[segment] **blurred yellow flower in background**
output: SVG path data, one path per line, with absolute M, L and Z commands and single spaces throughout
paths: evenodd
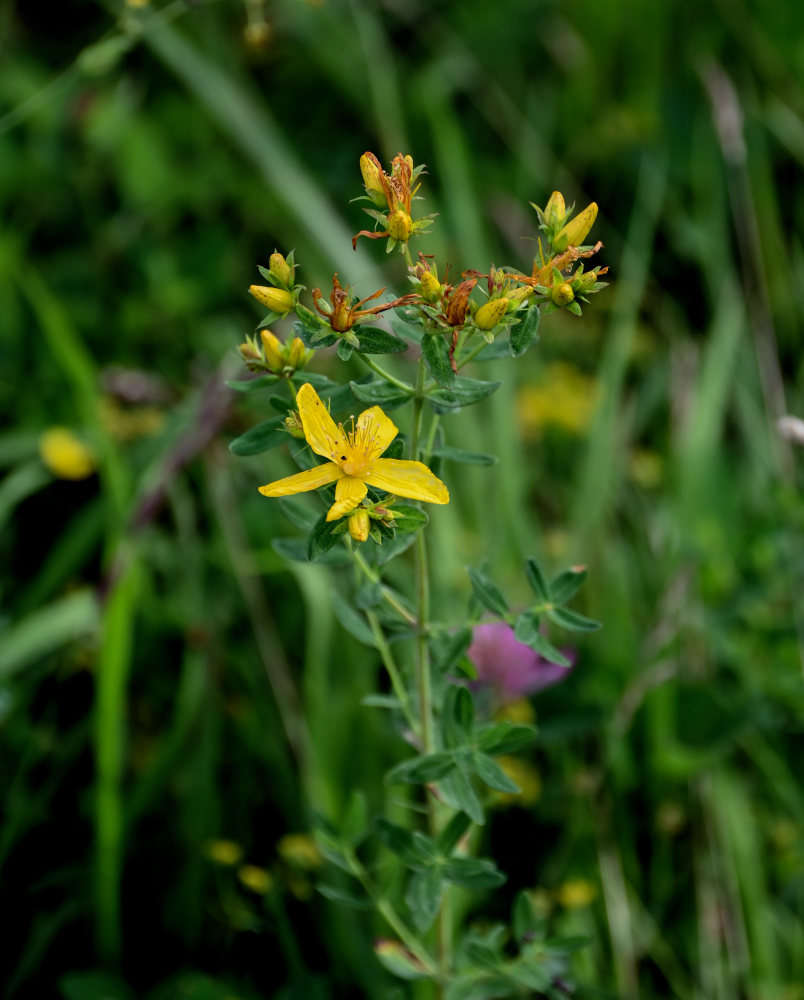
M 540 799 L 542 790 L 542 782 L 540 774 L 533 764 L 520 758 L 511 756 L 499 757 L 498 762 L 508 777 L 520 787 L 521 793 L 498 793 L 494 796 L 501 805 L 517 805 L 525 807 L 532 806 Z
M 59 478 L 70 480 L 80 480 L 88 477 L 96 470 L 96 462 L 92 450 L 70 429 L 62 427 L 51 427 L 42 434 L 39 441 L 39 449 L 42 460 L 53 475 Z
M 239 863 L 243 855 L 242 847 L 234 841 L 221 839 L 208 841 L 204 846 L 204 853 L 207 858 L 219 864 L 227 866 L 232 866 Z
M 581 434 L 588 426 L 597 403 L 598 387 L 595 380 L 585 375 L 574 366 L 562 361 L 556 361 L 547 366 L 536 384 L 523 387 L 519 392 L 517 406 L 519 423 L 525 437 L 537 437 L 547 425 L 554 425 L 572 434 Z
M 299 868 L 310 870 L 320 867 L 323 859 L 315 840 L 309 834 L 287 834 L 280 839 L 277 845 L 277 852 L 284 862 Z
M 247 864 L 240 867 L 238 871 L 238 877 L 242 884 L 257 894 L 264 895 L 270 891 L 273 885 L 273 879 L 269 872 L 262 868 L 251 864 Z
M 561 905 L 567 909 L 579 909 L 589 906 L 597 894 L 596 886 L 584 878 L 575 878 L 564 882 L 556 891 L 556 898 Z

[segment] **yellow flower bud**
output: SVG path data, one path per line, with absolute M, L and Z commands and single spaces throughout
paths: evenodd
M 288 264 L 284 256 L 278 252 L 274 252 L 269 259 L 269 270 L 272 275 L 279 280 L 282 285 L 287 289 L 291 289 L 293 282 L 293 270 Z
M 493 329 L 501 320 L 506 313 L 509 301 L 507 297 L 502 297 L 488 301 L 477 310 L 474 317 L 474 323 L 477 328 L 486 331 Z
M 405 212 L 401 210 L 397 210 L 388 217 L 387 231 L 390 237 L 400 242 L 406 242 L 410 237 L 412 225 L 412 221 L 409 215 Z
M 421 276 L 420 281 L 420 290 L 423 298 L 430 303 L 434 303 L 440 300 L 442 293 L 442 286 L 435 275 L 429 271 L 424 271 Z
M 566 214 L 566 208 L 564 198 L 560 191 L 554 191 L 551 195 L 544 209 L 544 216 L 546 225 L 552 228 L 562 224 Z
M 366 193 L 372 202 L 378 206 L 386 205 L 387 201 L 383 186 L 380 180 L 382 169 L 374 153 L 366 152 L 360 158 L 360 167 Z
M 39 442 L 39 449 L 42 460 L 53 475 L 63 479 L 76 480 L 87 478 L 95 471 L 96 463 L 93 455 L 89 448 L 69 429 L 60 427 L 53 427 L 43 433 Z
M 285 430 L 294 437 L 300 439 L 304 439 L 305 435 L 303 426 L 298 411 L 294 410 L 289 413 L 284 422 Z
M 554 304 L 562 307 L 567 305 L 573 301 L 575 297 L 574 291 L 568 283 L 562 283 L 552 289 L 551 298 Z
M 509 304 L 516 304 L 526 300 L 533 294 L 534 290 L 527 285 L 521 285 L 508 294 Z
M 278 313 L 283 316 L 293 310 L 295 304 L 293 296 L 289 291 L 268 286 L 251 285 L 249 289 L 250 294 L 262 304 L 272 311 Z
M 281 354 L 281 343 L 275 335 L 269 330 L 263 328 L 260 333 L 265 359 L 269 369 L 275 372 L 281 372 L 284 366 L 284 361 Z
M 349 533 L 354 540 L 358 542 L 363 542 L 367 540 L 369 533 L 370 519 L 367 511 L 361 508 L 351 515 L 348 522 Z
M 580 246 L 594 224 L 598 211 L 598 205 L 593 202 L 561 229 L 555 238 L 552 249 L 560 253 L 569 246 Z
M 296 336 L 291 342 L 287 349 L 287 364 L 291 367 L 295 369 L 303 367 L 307 360 L 305 347 L 303 341 Z

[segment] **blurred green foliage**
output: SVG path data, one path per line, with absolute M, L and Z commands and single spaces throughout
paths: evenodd
M 532 888 L 557 933 L 590 935 L 573 971 L 583 997 L 797 1000 L 804 997 L 804 792 L 801 785 L 804 562 L 801 451 L 775 431 L 779 415 L 804 413 L 800 334 L 803 318 L 804 12 L 790 0 L 714 0 L 691 11 L 684 3 L 371 3 L 360 0 L 45 5 L 36 0 L 0 11 L 0 342 L 0 554 L 0 763 L 4 788 L 0 840 L 5 927 L 2 977 L 9 997 L 394 997 L 370 947 L 382 929 L 314 894 L 317 873 L 282 854 L 283 835 L 308 831 L 313 807 L 338 816 L 353 788 L 374 789 L 395 754 L 379 712 L 359 703 L 376 686 L 377 658 L 339 629 L 322 568 L 283 562 L 270 541 L 293 531 L 254 487 L 279 474 L 280 455 L 236 460 L 225 444 L 261 417 L 260 402 L 231 396 L 221 384 L 238 371 L 234 348 L 259 315 L 243 292 L 272 250 L 294 248 L 307 286 L 328 288 L 334 270 L 368 294 L 404 273 L 375 246 L 348 247 L 361 221 L 358 156 L 371 148 L 385 161 L 401 150 L 429 164 L 423 192 L 439 224 L 424 248 L 458 270 L 508 258 L 529 270 L 535 224 L 529 205 L 558 188 L 581 205 L 594 198 L 614 284 L 577 322 L 564 314 L 544 320 L 540 346 L 514 366 L 492 363 L 508 383 L 477 415 L 472 439 L 449 444 L 502 454 L 497 468 L 450 468 L 451 516 L 433 516 L 433 542 L 444 593 L 467 597 L 463 565 L 493 551 L 496 577 L 520 588 L 523 553 L 590 565 L 584 610 L 606 627 L 582 643 L 572 679 L 533 700 L 540 727 L 535 802 L 499 809 L 487 834 L 510 879 L 486 904 L 482 920 L 506 913 L 517 889 Z M 94 451 L 98 473 L 78 482 L 51 476 L 38 455 L 40 434 L 57 425 L 71 428 Z M 225 839 L 271 878 L 269 884 L 217 859 L 211 843 Z M 320 352 L 312 368 L 332 372 L 332 352 Z

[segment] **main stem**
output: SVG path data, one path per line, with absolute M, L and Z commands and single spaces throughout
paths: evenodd
M 414 569 L 416 584 L 417 631 L 416 636 L 416 687 L 419 699 L 422 748 L 425 753 L 434 751 L 432 699 L 429 654 L 427 643 L 427 630 L 429 614 L 429 583 L 425 535 L 423 531 L 418 532 L 414 552 Z M 413 413 L 411 431 L 410 450 L 412 461 L 418 461 L 424 398 L 425 365 L 420 357 L 417 372 L 416 392 L 413 402 Z

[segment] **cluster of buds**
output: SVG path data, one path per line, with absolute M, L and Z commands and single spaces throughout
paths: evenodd
M 385 538 L 393 538 L 395 534 L 394 521 L 399 514 L 390 507 L 396 501 L 393 495 L 380 502 L 374 503 L 367 503 L 355 509 L 348 517 L 348 530 L 352 539 L 360 543 L 365 542 L 370 536 L 377 544 L 381 544 Z
M 300 338 L 294 337 L 290 342 L 283 344 L 269 329 L 260 329 L 259 334 L 259 341 L 254 336 L 247 336 L 246 341 L 239 346 L 238 350 L 247 367 L 253 371 L 265 371 L 285 378 L 290 377 L 297 371 L 303 369 L 309 362 L 315 352 L 307 349 Z
M 581 212 L 573 218 L 574 204 L 567 208 L 562 193 L 554 190 L 544 209 L 531 202 L 540 219 L 540 228 L 546 235 L 548 243 L 548 253 L 563 253 L 569 247 L 580 247 L 594 224 L 598 211 L 597 203 L 592 202 Z
M 253 285 L 249 287 L 250 294 L 269 310 L 269 313 L 262 322 L 267 324 L 285 316 L 296 308 L 299 294 L 303 286 L 294 284 L 295 264 L 293 250 L 285 257 L 276 251 L 270 256 L 268 269 L 262 266 L 258 268 L 263 277 L 269 282 L 269 286 Z
M 420 185 L 413 186 L 423 169 L 423 165 L 415 166 L 411 157 L 399 154 L 393 159 L 391 173 L 386 173 L 375 154 L 367 152 L 360 157 L 360 167 L 367 199 L 378 208 L 382 207 L 386 209 L 385 213 L 372 209 L 363 209 L 381 227 L 372 231 L 364 230 L 357 233 L 352 240 L 354 250 L 360 235 L 371 239 L 388 238 L 387 253 L 399 246 L 403 252 L 407 252 L 407 244 L 412 235 L 428 227 L 435 216 L 429 215 L 415 221 L 412 217 L 412 201 Z

